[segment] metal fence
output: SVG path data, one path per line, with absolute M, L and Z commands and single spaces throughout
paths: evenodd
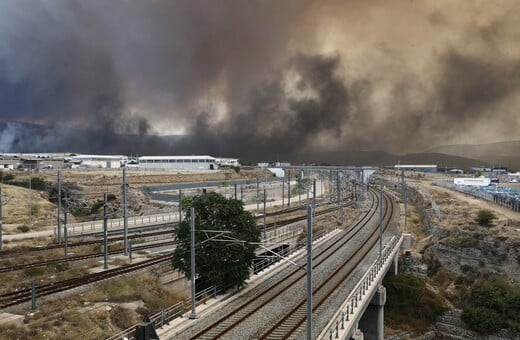
M 432 184 L 442 187 L 457 191 L 471 196 L 489 201 L 501 206 L 511 209 L 516 212 L 520 212 L 520 195 L 516 191 L 516 190 L 505 187 L 497 186 L 480 187 L 460 186 L 456 185 L 450 181 L 446 180 L 434 180 Z
M 371 265 L 344 302 L 342 306 L 322 332 L 319 338 L 327 338 L 331 340 L 340 337 L 340 334 L 347 332 L 354 326 L 355 315 L 362 311 L 363 301 L 372 296 L 368 296 L 372 289 L 377 286 L 390 266 L 396 255 L 401 245 L 403 238 L 402 234 L 393 237 L 385 246 L 382 253 L 382 256 L 377 258 Z
M 155 329 L 162 327 L 169 324 L 169 322 L 183 315 L 191 310 L 191 299 L 185 299 L 155 314 L 149 318 Z M 210 298 L 214 298 L 218 294 L 218 289 L 214 286 L 196 293 L 195 300 L 197 305 L 207 302 Z M 115 335 L 105 338 L 108 340 L 118 340 L 129 339 L 127 340 L 135 339 L 135 333 L 136 325 L 131 327 L 120 332 Z
M 418 186 L 417 189 L 430 201 L 432 208 L 435 212 L 440 222 L 441 221 L 443 220 L 443 215 L 435 201 L 429 192 L 424 187 L 420 186 Z
M 147 226 L 159 223 L 176 222 L 179 220 L 179 215 L 176 211 L 175 213 L 170 213 L 153 215 L 129 217 L 128 220 L 128 227 L 132 227 Z M 89 222 L 72 223 L 67 225 L 68 235 L 88 233 L 98 231 L 102 231 L 103 227 L 103 221 L 91 221 Z M 108 219 L 108 229 L 118 229 L 123 228 L 124 224 L 123 218 Z M 56 235 L 56 228 L 54 228 L 54 232 Z

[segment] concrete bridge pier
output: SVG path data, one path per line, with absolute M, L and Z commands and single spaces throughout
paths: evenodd
M 393 274 L 396 275 L 398 274 L 398 267 L 399 253 L 396 253 L 396 254 L 393 261 Z
M 369 340 L 384 340 L 384 306 L 386 302 L 386 289 L 384 286 L 380 286 L 375 293 L 362 317 L 361 318 L 359 323 L 359 327 L 364 335 L 364 339 Z
M 353 335 L 352 334 L 351 340 L 364 340 L 364 336 L 363 332 L 359 329 L 356 329 L 356 330 Z

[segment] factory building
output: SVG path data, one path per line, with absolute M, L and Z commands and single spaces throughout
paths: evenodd
M 217 163 L 216 158 L 209 156 L 143 156 L 138 158 L 138 165 L 139 169 L 148 170 L 198 170 L 211 170 L 216 169 Z
M 240 166 L 238 159 L 232 158 L 217 158 L 206 155 L 200 156 L 142 156 L 138 158 L 138 168 L 145 170 L 187 170 L 185 171 L 194 170 L 215 170 L 222 167 Z
M 108 168 L 106 169 L 115 168 L 119 168 L 125 165 L 128 161 L 128 157 L 120 155 L 77 155 L 75 156 L 67 157 L 64 161 L 68 162 L 71 168 Z
M 436 173 L 437 171 L 437 165 L 395 165 L 394 168 L 396 170 L 402 171 L 400 170 L 409 171 L 421 172 Z

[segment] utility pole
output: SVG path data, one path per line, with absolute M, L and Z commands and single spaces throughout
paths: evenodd
M 61 170 L 58 170 L 57 187 L 57 198 L 58 202 L 57 221 L 57 243 L 61 245 L 61 205 L 62 201 L 61 194 L 61 180 L 62 182 L 61 174 Z
M 336 185 L 337 197 L 338 203 L 339 205 L 340 197 L 340 186 L 339 175 L 339 171 L 337 171 L 336 174 Z
M 285 204 L 285 174 L 282 180 L 282 208 L 284 208 Z
M 123 203 L 123 209 L 124 231 L 124 238 L 123 242 L 124 250 L 124 255 L 128 257 L 128 213 L 127 192 L 126 171 L 126 167 L 127 166 L 123 167 L 123 185 L 122 189 Z
M 306 289 L 307 293 L 307 306 L 306 304 L 307 316 L 306 328 L 307 334 L 307 340 L 312 340 L 312 277 L 312 225 L 313 207 L 307 204 L 307 268 L 307 285 Z
M 381 259 L 382 255 L 382 232 L 383 228 L 382 213 L 383 190 L 383 184 L 381 181 L 380 186 L 380 190 L 379 209 L 379 256 Z
M 404 228 L 406 228 L 407 216 L 407 200 L 406 185 L 404 173 L 404 169 L 401 169 L 401 177 L 402 195 L 402 200 L 404 204 L 404 214 L 405 212 L 404 221 Z
M 312 213 L 314 217 L 316 206 L 316 179 L 313 179 L 313 195 L 312 212 Z
M 257 209 L 256 209 L 258 212 L 259 208 L 259 178 L 257 178 L 256 181 L 256 190 L 257 192 L 256 197 Z
M 234 186 L 234 199 L 237 200 L 237 183 L 235 183 Z
M 108 269 L 108 217 L 107 210 L 108 206 L 107 193 L 104 193 L 103 206 L 103 227 L 104 247 L 104 270 Z
M 2 227 L 3 223 L 2 208 L 3 207 L 2 196 L 1 185 L 0 188 L 0 250 L 2 250 L 2 242 L 3 244 L 2 235 L 3 232 Z
M 190 253 L 191 257 L 191 308 L 192 310 L 189 316 L 190 319 L 197 319 L 198 315 L 196 314 L 195 299 L 196 292 L 195 277 L 195 210 L 192 206 L 190 209 L 191 221 L 190 222 L 191 240 L 191 249 Z
M 288 200 L 287 207 L 290 207 L 291 191 L 290 193 L 291 185 L 291 175 L 289 171 L 288 174 Z
M 32 230 L 32 168 L 30 168 L 29 171 L 29 230 Z
M 363 170 L 361 170 L 360 173 L 360 201 L 363 202 L 364 200 L 364 181 Z
M 66 193 L 64 199 L 65 203 L 64 212 L 64 257 L 67 257 L 68 255 L 68 231 L 67 227 L 68 221 L 68 198 Z
M 264 189 L 263 192 L 263 233 L 264 243 L 266 240 L 266 189 Z
M 333 195 L 333 169 L 330 169 L 329 174 L 329 190 L 330 200 L 332 201 L 334 196 Z
M 182 191 L 183 190 L 179 189 L 179 194 L 178 201 L 179 199 L 179 203 L 178 207 L 179 205 L 178 211 L 179 209 L 179 225 L 181 224 L 182 220 L 182 208 L 183 210 L 182 203 Z

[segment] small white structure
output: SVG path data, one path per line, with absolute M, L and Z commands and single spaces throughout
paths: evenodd
M 72 164 L 72 168 L 118 168 L 122 166 L 128 162 L 128 157 L 121 155 L 75 155 L 77 156 L 72 156 L 66 159 Z
M 437 165 L 411 165 L 399 164 L 394 166 L 395 171 L 396 170 L 412 171 L 421 172 L 428 172 L 433 173 L 437 172 Z
M 215 158 L 215 161 L 217 165 L 222 166 L 226 166 L 231 167 L 229 166 L 239 167 L 240 165 L 238 159 L 234 158 Z
M 482 177 L 478 177 L 480 178 L 456 178 L 454 179 L 454 183 L 455 185 L 466 186 L 488 186 L 492 183 L 490 178 Z
M 268 170 L 272 173 L 277 177 L 281 178 L 285 177 L 285 171 L 281 168 L 267 168 L 267 170 Z

